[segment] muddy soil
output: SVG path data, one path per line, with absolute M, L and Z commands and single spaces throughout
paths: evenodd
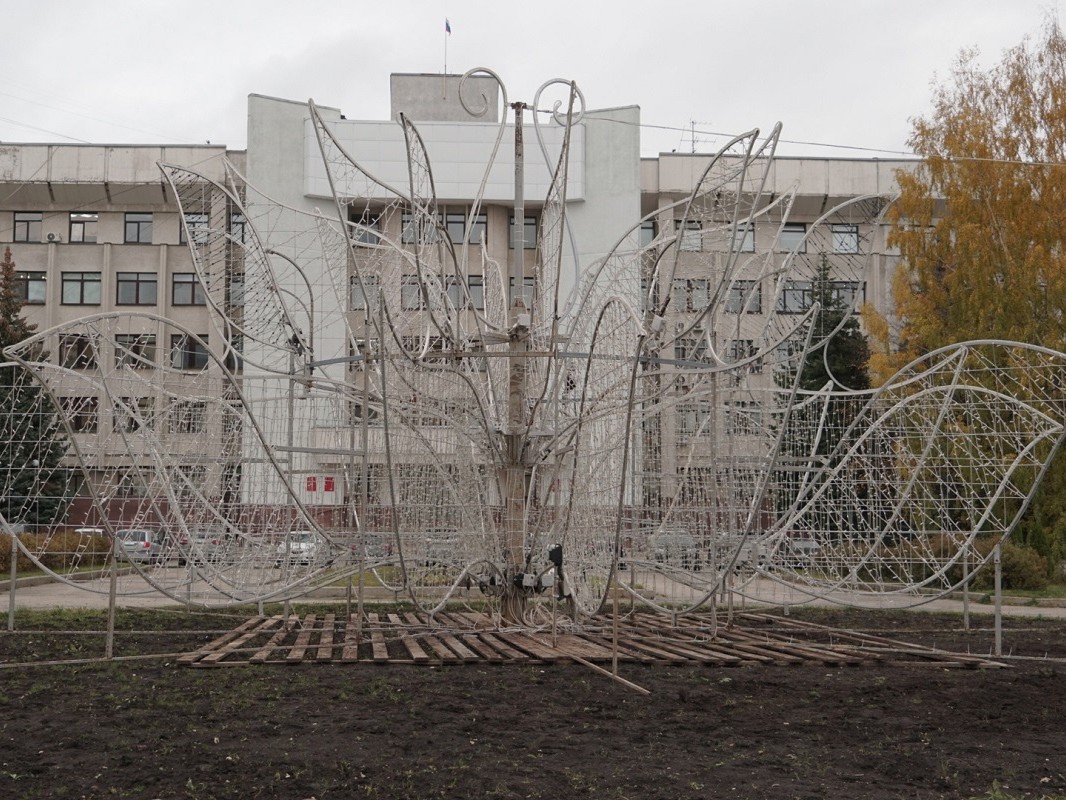
M 765 666 L 735 667 L 623 667 L 623 677 L 652 691 L 646 696 L 580 665 L 375 666 L 370 664 L 237 667 L 213 669 L 178 667 L 172 657 L 105 663 L 0 669 L 0 797 L 7 798 L 522 798 L 899 798 L 1052 797 L 1066 794 L 1066 661 L 1066 622 L 1008 618 L 1003 636 L 1009 668 Z M 992 645 L 991 618 L 978 618 L 979 630 L 963 632 L 959 617 L 913 613 L 805 612 L 805 619 L 964 652 L 987 653 Z M 182 652 L 212 638 L 231 621 L 176 615 L 160 620 L 143 611 L 124 620 L 114 648 L 117 656 Z M 0 663 L 94 657 L 103 651 L 101 634 L 52 631 L 40 618 L 35 629 L 0 634 Z M 87 616 L 84 628 L 100 630 L 99 620 Z

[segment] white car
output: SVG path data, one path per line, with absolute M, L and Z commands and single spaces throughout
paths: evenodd
M 286 561 L 290 564 L 312 565 L 317 562 L 322 551 L 321 543 L 312 531 L 293 531 L 286 534 L 285 539 L 278 546 L 276 552 L 275 566 L 280 568 Z

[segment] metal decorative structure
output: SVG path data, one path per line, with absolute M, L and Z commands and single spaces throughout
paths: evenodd
M 1063 353 L 1012 342 L 968 342 L 931 353 L 876 390 L 850 390 L 831 377 L 816 391 L 799 388 L 807 366 L 826 357 L 859 304 L 872 237 L 890 198 L 861 196 L 828 211 L 801 231 L 788 223 L 795 192 L 771 196 L 764 191 L 780 131 L 739 135 L 711 159 L 689 196 L 633 226 L 603 260 L 579 265 L 567 218 L 569 134 L 582 121 L 583 99 L 573 83 L 552 81 L 537 92 L 562 84 L 568 101 L 555 104 L 549 124 L 562 132 L 553 151 L 533 114 L 539 147 L 552 175 L 533 246 L 518 225 L 509 266 L 492 261 L 482 243 L 485 177 L 460 230 L 438 209 L 432 165 L 415 124 L 401 117 L 410 175 L 405 186 L 388 185 L 355 161 L 312 103 L 310 113 L 336 206 L 309 215 L 262 197 L 233 168 L 224 184 L 169 164 L 161 170 L 182 204 L 188 240 L 214 327 L 205 333 L 147 314 L 101 314 L 41 333 L 6 351 L 31 379 L 17 389 L 42 421 L 59 420 L 67 449 L 62 459 L 39 458 L 46 439 L 25 442 L 22 464 L 4 467 L 9 486 L 31 469 L 34 487 L 87 483 L 103 531 L 149 530 L 155 543 L 116 548 L 154 590 L 191 604 L 291 598 L 350 576 L 391 588 L 431 612 L 453 598 L 488 596 L 509 621 L 536 624 L 551 597 L 581 617 L 602 610 L 614 586 L 654 607 L 674 613 L 713 603 L 726 590 L 754 597 L 826 598 L 849 604 L 921 604 L 966 582 L 1017 523 L 1063 437 Z M 86 556 L 93 531 L 74 532 L 54 518 L 20 543 L 29 558 L 64 581 Z M 517 191 L 512 220 L 524 220 L 522 113 L 503 93 L 503 107 L 516 109 L 514 128 L 501 121 L 493 153 L 514 141 Z M 5 531 L 31 520 L 33 497 L 2 520 Z M 775 246 L 753 250 L 755 228 L 776 231 Z M 85 449 L 81 433 L 92 425 L 95 448 Z M 669 216 L 674 229 L 653 226 Z

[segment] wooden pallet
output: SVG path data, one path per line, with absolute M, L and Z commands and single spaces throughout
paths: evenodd
M 605 664 L 616 660 L 627 663 L 712 666 L 775 665 L 869 666 L 874 665 L 934 666 L 940 668 L 984 668 L 1004 666 L 986 658 L 941 651 L 894 640 L 767 615 L 738 614 L 731 625 L 709 613 L 679 617 L 673 626 L 667 618 L 639 612 L 619 620 L 617 644 L 611 619 L 558 633 L 553 643 L 551 631 L 497 629 L 488 616 L 466 613 L 439 613 L 433 619 L 414 613 L 368 613 L 360 626 L 354 615 L 316 614 L 251 618 L 224 635 L 177 659 L 180 665 L 208 668 L 259 664 L 356 663 L 433 665 L 586 662 Z

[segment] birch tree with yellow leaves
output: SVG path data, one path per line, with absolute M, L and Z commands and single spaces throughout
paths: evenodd
M 975 50 L 961 53 L 948 80 L 934 89 L 932 114 L 914 120 L 910 146 L 924 160 L 914 169 L 897 173 L 901 194 L 890 213 L 889 244 L 899 248 L 900 260 L 892 288 L 899 325 L 898 353 L 871 359 L 878 383 L 899 364 L 950 343 L 973 339 L 1006 339 L 1041 344 L 1059 350 L 1066 349 L 1066 109 L 1066 40 L 1056 20 L 1049 18 L 1039 36 L 1006 51 L 994 67 L 981 68 Z M 1021 539 L 1057 565 L 1066 557 L 1066 458 L 1059 456 L 1019 533 Z

